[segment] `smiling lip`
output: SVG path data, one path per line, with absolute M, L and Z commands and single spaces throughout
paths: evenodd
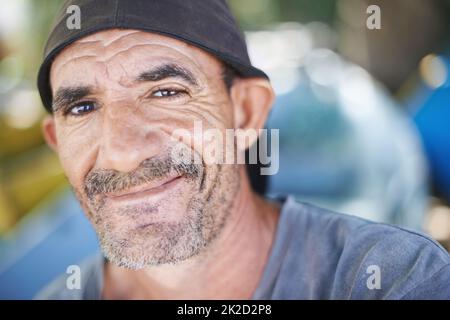
M 164 191 L 168 189 L 176 184 L 181 181 L 182 176 L 173 176 L 164 179 L 152 182 L 148 184 L 142 185 L 132 188 L 125 190 L 127 191 L 116 193 L 109 194 L 106 196 L 113 200 L 131 200 L 137 198 L 141 198 L 141 197 L 159 193 Z

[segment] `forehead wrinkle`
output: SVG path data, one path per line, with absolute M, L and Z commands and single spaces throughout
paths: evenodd
M 136 46 L 136 47 L 148 45 L 159 47 L 173 51 L 174 51 L 186 58 L 199 69 L 201 69 L 200 64 L 195 60 L 194 53 L 201 52 L 207 54 L 202 50 L 194 46 L 182 41 L 158 34 L 149 32 L 145 32 L 138 30 L 132 30 L 124 34 L 120 34 L 125 30 L 113 30 L 112 32 L 106 31 L 106 37 L 109 37 L 117 31 L 120 35 L 99 49 L 105 53 L 106 59 L 109 58 L 107 49 L 112 48 L 112 49 L 129 50 Z M 101 36 L 99 35 L 105 36 L 105 34 L 100 32 L 100 33 L 94 35 Z M 189 52 L 190 49 L 193 52 Z
M 61 70 L 57 70 L 63 68 L 62 65 L 57 68 L 51 68 L 50 80 L 53 94 L 55 90 L 59 86 L 69 87 L 74 86 L 74 87 L 79 86 L 91 86 L 96 88 L 100 88 L 99 86 L 98 75 L 103 74 L 107 75 L 107 71 L 105 66 L 97 67 L 98 62 L 95 62 L 96 65 L 93 80 L 94 78 L 94 84 L 90 83 L 92 82 L 81 81 L 76 77 L 69 77 L 63 78 L 57 86 L 54 85 L 54 79 L 55 73 L 57 75 L 61 74 Z M 72 61 L 87 59 L 92 59 L 96 56 L 89 56 L 87 57 L 77 57 Z M 69 60 L 63 64 L 65 66 L 71 62 Z M 80 67 L 75 68 L 75 72 L 80 71 Z M 69 69 L 71 75 L 73 70 Z M 94 68 L 90 68 L 90 71 L 94 70 Z M 69 79 L 69 82 L 64 80 Z
M 122 62 L 119 61 L 119 62 L 115 64 L 118 65 L 121 71 L 119 76 L 116 82 L 121 86 L 127 88 L 129 88 L 133 86 L 133 82 Z M 106 71 L 106 75 L 109 80 L 113 81 L 114 78 L 109 70 L 111 66 L 107 63 L 109 62 L 104 62 L 104 66 Z
M 138 30 L 129 30 L 129 31 L 117 29 L 114 29 L 105 31 L 101 32 L 98 32 L 89 36 L 82 38 L 75 42 L 84 43 L 97 43 L 99 42 L 103 44 L 104 47 L 109 46 L 125 37 L 133 34 L 140 33 L 140 31 Z M 111 35 L 115 33 L 119 33 L 118 34 L 115 38 L 111 36 Z M 108 39 L 108 37 L 112 38 L 113 39 Z M 106 40 L 105 38 L 106 35 Z
M 72 60 L 83 57 L 96 57 L 102 49 L 92 43 L 96 43 L 99 41 L 94 41 L 91 43 L 82 43 L 78 40 L 64 49 L 62 51 L 56 58 L 55 61 L 58 61 L 59 64 L 56 69 L 59 69 L 60 66 L 65 65 Z M 52 64 L 52 70 L 55 66 L 55 63 Z
M 67 60 L 56 66 L 52 71 L 59 71 L 70 63 L 82 61 L 90 58 L 95 59 L 95 62 L 102 62 L 109 63 L 114 59 L 123 54 L 128 54 L 132 56 L 136 51 L 149 46 L 156 48 L 162 48 L 167 52 L 169 49 L 171 52 L 166 54 L 165 58 L 170 55 L 174 61 L 180 63 L 178 59 L 177 54 L 192 64 L 196 75 L 204 82 L 211 79 L 207 76 L 199 61 L 193 56 L 201 50 L 189 44 L 173 39 L 163 36 L 151 34 L 152 37 L 156 37 L 156 39 L 149 39 L 144 37 L 148 34 L 140 31 L 130 31 L 125 34 L 121 34 L 108 42 L 89 39 L 91 36 L 79 40 L 67 48 L 69 50 Z M 120 41 L 130 41 L 125 37 L 134 35 L 135 34 L 143 34 L 142 40 L 135 37 L 130 43 L 124 43 Z M 176 42 L 176 45 L 172 46 L 162 42 L 167 38 L 167 42 Z M 195 50 L 191 53 L 177 47 L 178 46 Z M 149 60 L 154 59 L 159 59 L 160 55 L 152 57 L 148 57 Z M 125 71 L 122 62 L 120 68 Z M 79 51 L 87 51 L 87 54 Z M 120 51 L 115 51 L 116 47 Z M 207 53 L 204 54 L 208 57 Z
M 138 30 L 131 30 L 129 31 L 117 29 L 113 29 L 94 34 L 78 40 L 68 47 L 74 50 L 84 50 L 86 46 L 96 45 L 101 47 L 87 48 L 97 52 L 105 53 L 106 57 L 105 59 L 109 59 L 108 53 L 107 49 L 112 48 L 113 50 L 117 48 L 122 51 L 131 49 L 135 46 L 151 45 L 173 50 L 189 59 L 193 63 L 197 65 L 197 63 L 189 53 L 177 48 L 177 46 L 190 49 L 199 50 L 198 48 L 182 41 L 171 38 L 167 36 L 160 35 L 155 33 L 145 32 Z M 116 33 L 119 35 L 108 41 L 104 38 L 109 38 Z M 103 38 L 99 40 L 89 40 L 94 36 L 94 39 Z M 131 36 L 131 39 L 125 39 Z M 132 36 L 137 34 L 140 36 Z M 132 42 L 129 45 L 128 42 Z
M 105 60 L 98 61 L 104 63 L 106 68 L 108 77 L 112 79 L 109 69 L 115 66 L 119 67 L 122 75 L 120 76 L 118 81 L 122 86 L 126 87 L 130 87 L 135 81 L 136 77 L 138 77 L 142 72 L 146 71 L 146 68 L 157 67 L 160 65 L 169 64 L 174 64 L 184 69 L 186 64 L 184 61 L 180 63 L 180 58 L 175 56 L 171 57 L 167 55 L 157 55 L 150 58 L 149 60 L 155 60 L 144 64 L 137 59 L 133 59 L 133 65 L 139 65 L 139 68 L 135 68 L 136 74 L 129 75 L 129 68 L 124 67 L 124 62 L 119 58 L 117 62 L 113 60 L 123 55 L 129 55 L 129 48 L 141 49 L 139 48 L 145 48 L 148 44 L 138 44 L 130 47 L 117 52 Z M 203 82 L 207 79 L 196 66 L 194 68 L 190 67 L 186 67 L 188 72 L 193 71 L 193 75 L 194 79 L 198 79 Z M 199 83 L 196 85 L 201 86 L 201 84 Z M 184 57 L 188 59 L 190 57 Z M 117 74 L 117 71 L 113 72 Z M 194 62 L 191 60 L 193 64 Z
M 162 48 L 166 51 L 168 50 L 172 51 L 176 51 L 171 53 L 165 53 L 165 57 L 169 57 L 173 59 L 181 58 L 176 55 L 176 53 L 180 55 L 191 63 L 200 71 L 200 67 L 197 61 L 182 51 L 172 47 L 163 44 L 157 43 L 150 43 L 143 42 L 139 43 L 134 43 L 127 46 L 117 52 L 110 53 L 110 56 L 105 51 L 105 58 L 99 60 L 107 62 L 122 54 L 128 54 L 132 56 L 136 51 L 141 49 L 145 49 L 145 47 L 150 46 L 154 48 L 152 49 Z M 162 54 L 158 54 L 158 55 L 150 57 L 148 58 L 160 58 Z M 134 53 L 129 51 L 134 50 Z
M 168 48 L 174 50 L 181 55 L 190 62 L 198 69 L 197 72 L 200 70 L 198 63 L 193 59 L 184 53 L 180 51 L 170 47 L 164 45 L 158 44 L 139 43 L 139 44 L 134 43 L 122 49 L 117 52 L 113 52 L 108 55 L 106 48 L 102 48 L 100 55 L 104 55 L 106 57 L 102 57 L 98 55 L 88 54 L 87 55 L 81 54 L 76 54 L 72 55 L 63 62 L 55 66 L 55 71 L 60 70 L 69 63 L 76 62 L 82 59 L 87 58 L 91 58 L 95 59 L 95 62 L 109 63 L 114 59 L 119 56 L 123 54 L 134 54 L 129 52 L 131 49 L 138 50 L 147 46 L 159 47 Z M 151 58 L 158 59 L 162 57 L 159 55 Z M 71 48 L 74 50 L 77 48 Z M 176 56 L 172 58 L 177 58 Z
M 90 58 L 94 58 L 97 56 L 93 55 L 80 55 L 67 60 L 63 62 L 63 63 L 51 68 L 51 74 L 55 73 L 55 72 L 59 73 L 59 71 L 67 65 L 67 64 L 81 60 Z
M 156 33 L 140 31 L 141 30 L 136 30 L 128 33 L 110 42 L 107 46 L 112 47 L 126 45 L 128 41 L 132 41 L 133 43 L 154 45 L 158 45 L 166 47 L 175 50 L 180 51 L 175 47 L 192 48 L 196 48 L 183 41 L 172 38 L 168 36 L 161 35 Z

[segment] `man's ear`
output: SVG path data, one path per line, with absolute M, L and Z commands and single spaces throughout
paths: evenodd
M 230 95 L 234 110 L 234 127 L 249 138 L 244 145 L 240 145 L 238 140 L 238 148 L 244 150 L 250 147 L 257 139 L 260 133 L 260 129 L 264 127 L 266 121 L 273 103 L 275 96 L 274 92 L 268 80 L 260 78 L 239 78 L 234 80 Z M 252 133 L 252 132 L 256 132 L 256 136 Z
M 48 145 L 53 151 L 57 152 L 57 141 L 55 123 L 53 116 L 48 116 L 43 120 L 42 125 L 42 129 L 45 140 Z

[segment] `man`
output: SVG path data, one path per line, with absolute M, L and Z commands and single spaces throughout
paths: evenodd
M 221 0 L 110 1 L 70 1 L 65 4 L 47 44 L 44 61 L 39 72 L 38 85 L 44 105 L 51 114 L 42 124 L 47 143 L 58 153 L 64 170 L 87 216 L 96 230 L 104 256 L 92 259 L 83 264 L 81 290 L 69 290 L 64 276 L 45 289 L 37 298 L 46 299 L 359 299 L 380 298 L 391 299 L 450 298 L 450 257 L 439 245 L 422 235 L 392 226 L 377 224 L 298 203 L 289 197 L 282 203 L 269 202 L 252 192 L 244 164 L 213 162 L 205 151 L 217 138 L 206 139 L 193 131 L 196 123 L 224 134 L 228 128 L 244 132 L 262 129 L 275 96 L 266 75 L 250 65 L 244 41 L 225 2 Z M 80 29 L 67 29 L 67 9 L 72 5 L 78 6 L 81 13 Z M 250 135 L 246 141 L 236 139 L 222 147 L 242 154 L 258 137 Z

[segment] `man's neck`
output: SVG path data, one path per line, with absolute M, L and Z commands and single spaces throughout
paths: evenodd
M 151 267 L 139 270 L 129 270 L 106 264 L 105 269 L 103 297 L 117 299 L 250 299 L 259 283 L 269 256 L 275 236 L 279 213 L 279 208 L 274 204 L 268 202 L 253 193 L 245 173 L 241 171 L 241 185 L 226 224 L 218 238 L 206 248 L 204 252 L 195 257 L 175 265 L 166 265 Z

